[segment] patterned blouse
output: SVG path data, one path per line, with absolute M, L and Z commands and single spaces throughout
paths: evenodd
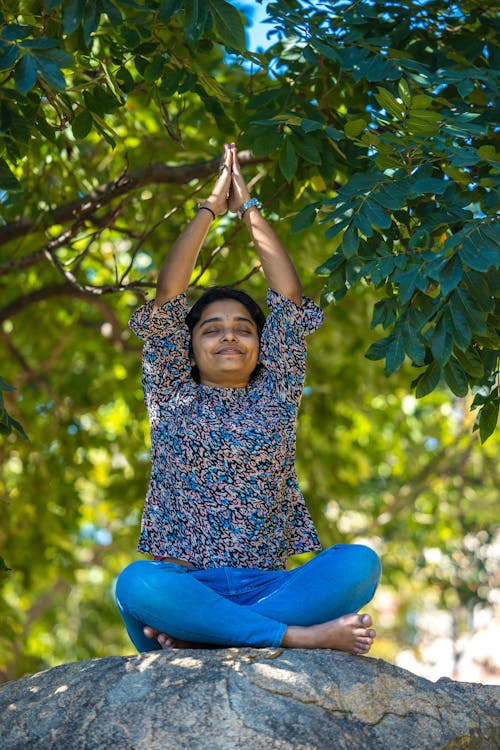
M 184 320 L 188 309 L 184 293 L 171 299 L 153 314 L 153 301 L 146 303 L 133 314 L 129 324 L 133 332 L 145 340 L 143 352 L 143 388 L 151 426 L 151 477 L 144 508 L 138 550 L 157 556 L 181 558 L 200 568 L 231 567 L 283 568 L 289 555 L 322 548 L 299 487 L 295 472 L 296 418 L 304 381 L 306 357 L 305 336 L 321 326 L 322 312 L 313 301 L 304 296 L 302 307 L 271 289 L 266 299 L 270 312 L 261 335 L 259 359 L 263 366 L 254 381 L 245 387 L 221 388 L 196 383 L 192 378 L 189 354 L 189 331 Z

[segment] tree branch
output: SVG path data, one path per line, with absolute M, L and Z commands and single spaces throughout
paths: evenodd
M 4 307 L 0 309 L 0 325 L 4 321 L 14 316 L 30 306 L 37 303 L 58 296 L 69 296 L 75 298 L 85 299 L 94 302 L 103 295 L 110 294 L 125 290 L 132 291 L 139 291 L 142 289 L 155 289 L 155 283 L 139 282 L 134 282 L 129 284 L 98 286 L 87 286 L 83 288 L 76 287 L 70 283 L 65 283 L 43 287 L 23 296 L 17 298 Z
M 98 210 L 118 197 L 149 184 L 171 184 L 184 185 L 195 179 L 216 175 L 220 159 L 216 158 L 208 161 L 190 165 L 169 166 L 159 163 L 148 165 L 123 174 L 115 180 L 96 187 L 88 194 L 82 198 L 55 208 L 34 220 L 22 218 L 0 227 L 0 246 L 12 240 L 45 229 L 53 224 L 63 224 L 69 221 L 82 221 L 90 217 Z M 243 151 L 238 155 L 242 165 L 263 163 L 269 159 L 254 157 L 250 151 Z M 15 267 L 15 263 L 10 261 L 11 267 Z

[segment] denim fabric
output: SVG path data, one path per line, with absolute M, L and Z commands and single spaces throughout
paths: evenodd
M 143 633 L 143 625 L 148 625 L 175 638 L 205 644 L 224 646 L 276 647 L 280 644 L 288 625 L 314 625 L 357 611 L 372 599 L 380 578 L 381 568 L 379 558 L 374 551 L 364 545 L 334 545 L 303 565 L 290 571 L 265 570 L 254 568 L 216 568 L 206 569 L 188 568 L 164 561 L 135 561 L 123 570 L 116 583 L 116 601 L 130 637 L 138 651 L 149 651 L 161 648 L 156 640 L 146 638 Z

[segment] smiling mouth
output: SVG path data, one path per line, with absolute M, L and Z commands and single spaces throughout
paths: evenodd
M 218 350 L 217 354 L 220 355 L 240 355 L 244 354 L 239 350 L 230 348 L 226 349 Z

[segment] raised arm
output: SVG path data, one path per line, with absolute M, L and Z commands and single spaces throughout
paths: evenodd
M 285 247 L 271 226 L 256 207 L 250 207 L 243 213 L 243 220 L 249 231 L 260 260 L 269 287 L 298 304 L 302 305 L 302 292 L 301 285 L 298 275 Z M 235 145 L 231 144 L 230 149 L 232 156 L 232 179 L 229 197 L 229 210 L 236 213 L 239 207 L 250 198 L 249 190 L 242 175 Z
M 232 161 L 233 156 L 231 148 L 226 143 L 222 163 L 223 167 L 210 195 L 201 205 L 200 209 L 173 244 L 163 264 L 159 274 L 156 291 L 155 310 L 173 297 L 186 291 L 199 253 L 214 217 L 226 213 L 228 206 L 228 195 L 231 183 Z

